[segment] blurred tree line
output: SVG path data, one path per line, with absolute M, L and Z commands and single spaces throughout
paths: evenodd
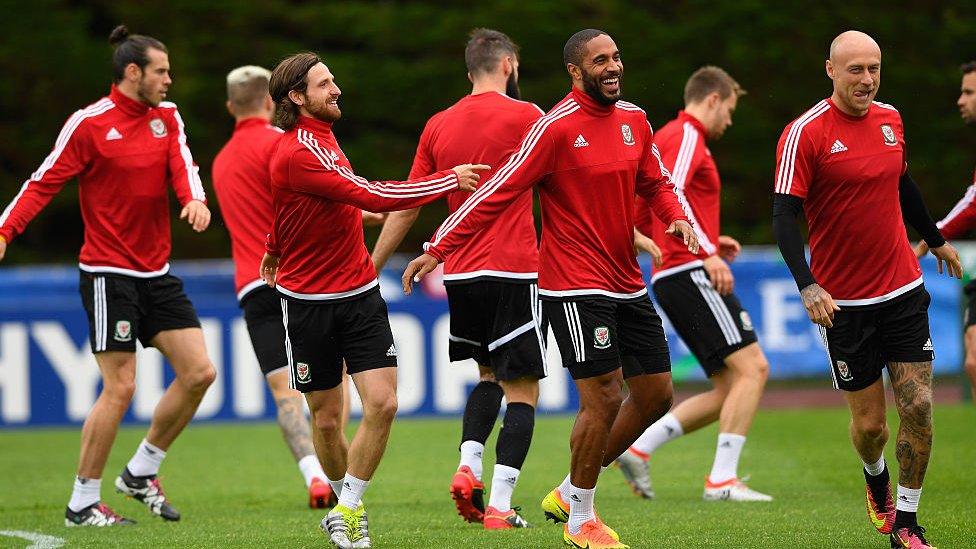
M 66 117 L 107 93 L 111 77 L 108 33 L 117 24 L 126 23 L 132 32 L 151 35 L 168 44 L 174 80 L 169 96 L 180 108 L 216 216 L 204 235 L 193 234 L 183 222 L 174 222 L 174 258 L 229 257 L 229 239 L 208 179 L 211 161 L 234 127 L 224 108 L 226 72 L 245 63 L 272 67 L 287 54 L 308 49 L 321 53 L 343 89 L 343 118 L 335 132 L 358 173 L 371 178 L 398 179 L 407 175 L 418 136 L 427 118 L 469 91 L 462 54 L 467 32 L 480 25 L 504 31 L 522 46 L 520 71 L 522 96 L 547 110 L 567 92 L 569 84 L 561 59 L 562 46 L 572 33 L 587 26 L 603 29 L 614 37 L 625 61 L 625 98 L 644 107 L 654 127 L 664 125 L 680 108 L 684 81 L 699 65 L 714 64 L 725 68 L 748 90 L 723 141 L 710 145 L 724 178 L 723 231 L 751 244 L 771 243 L 770 208 L 775 145 L 784 126 L 831 91 L 822 66 L 830 40 L 851 27 L 871 33 L 882 45 L 884 66 L 880 100 L 897 105 L 904 119 L 914 173 L 936 218 L 943 216 L 971 182 L 976 156 L 976 128 L 964 128 L 956 108 L 962 62 L 976 58 L 976 21 L 971 2 L 896 1 L 867 3 L 853 0 L 787 3 L 753 0 L 630 2 L 615 0 L 501 0 L 466 3 L 419 1 L 260 2 L 173 0 L 168 2 L 36 0 L 30 3 L 1 0 L 4 16 L 0 21 L 0 202 L 7 204 L 50 149 Z M 75 259 L 83 234 L 73 181 L 31 224 L 8 254 L 8 262 L 69 262 Z M 444 205 L 431 205 L 425 211 L 401 250 L 414 252 L 445 214 Z

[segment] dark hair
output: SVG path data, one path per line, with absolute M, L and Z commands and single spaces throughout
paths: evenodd
M 976 72 L 976 59 L 965 63 L 961 65 L 960 69 L 964 75 L 974 72 Z
M 130 34 L 128 28 L 124 25 L 119 25 L 114 28 L 109 37 L 109 43 L 114 49 L 112 64 L 115 83 L 121 82 L 124 77 L 125 70 L 128 65 L 134 63 L 141 69 L 145 69 L 149 62 L 148 52 L 150 48 L 168 53 L 166 46 L 157 39 L 147 36 L 135 34 Z
M 603 31 L 595 29 L 584 29 L 571 36 L 564 47 L 563 56 L 564 64 L 572 64 L 577 66 L 581 65 L 586 49 L 586 44 L 591 40 L 601 35 L 608 35 Z
M 276 125 L 286 130 L 290 130 L 297 122 L 299 115 L 299 107 L 288 96 L 289 92 L 293 90 L 305 93 L 308 84 L 307 77 L 309 70 L 321 61 L 318 55 L 312 52 L 302 52 L 290 56 L 282 60 L 273 70 L 269 84 L 270 94 L 276 106 L 274 120 Z
M 732 95 L 741 96 L 747 92 L 724 70 L 715 66 L 704 66 L 695 71 L 687 81 L 684 91 L 684 100 L 685 104 L 695 103 L 705 99 L 709 95 L 714 92 L 718 92 L 720 98 L 724 100 Z
M 495 30 L 484 28 L 477 28 L 471 31 L 465 50 L 465 61 L 468 72 L 472 74 L 484 74 L 493 72 L 496 68 L 498 63 L 504 56 L 509 55 L 517 58 L 518 52 L 518 46 L 505 34 Z

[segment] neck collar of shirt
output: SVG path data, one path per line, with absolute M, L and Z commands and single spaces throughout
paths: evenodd
M 316 132 L 326 134 L 331 132 L 333 123 L 306 116 L 300 116 L 298 120 L 297 125 L 305 129 L 311 130 L 314 134 Z
M 246 128 L 255 127 L 261 127 L 266 126 L 270 124 L 265 118 L 261 117 L 249 117 L 238 120 L 235 125 L 235 131 Z
M 845 119 L 852 121 L 859 121 L 863 120 L 867 117 L 870 112 L 871 107 L 869 106 L 868 112 L 862 115 L 858 116 L 852 115 L 845 112 L 839 108 L 835 102 L 831 98 L 827 98 L 826 100 L 833 110 L 840 116 Z
M 616 109 L 616 103 L 606 105 L 598 102 L 591 97 L 584 91 L 573 86 L 571 94 L 578 105 L 579 104 L 583 111 L 590 115 L 603 117 L 608 116 Z
M 141 116 L 147 113 L 151 107 L 139 101 L 134 100 L 125 95 L 119 90 L 115 84 L 112 84 L 109 96 L 117 108 L 128 114 L 135 116 Z
M 694 116 L 688 113 L 684 110 L 680 110 L 678 113 L 678 118 L 682 123 L 687 122 L 691 123 L 702 135 L 707 136 L 706 130 L 703 124 Z

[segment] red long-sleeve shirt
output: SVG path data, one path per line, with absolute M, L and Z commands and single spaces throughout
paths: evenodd
M 192 200 L 206 201 L 205 193 L 188 146 L 183 122 L 174 103 L 167 102 L 151 107 L 126 97 L 113 85 L 108 96 L 76 112 L 68 119 L 57 138 L 54 148 L 41 165 L 30 177 L 0 216 L 0 235 L 9 242 L 23 231 L 27 225 L 72 178 L 78 177 L 81 210 L 84 223 L 84 241 L 79 258 L 81 270 L 141 277 L 158 276 L 168 271 L 171 240 L 167 193 L 167 184 L 172 185 L 182 206 Z
M 459 179 L 453 170 L 441 170 L 430 176 L 405 182 L 369 181 L 354 174 L 333 133 L 331 123 L 302 116 L 297 125 L 282 136 L 270 165 L 274 210 L 274 224 L 266 246 L 268 252 L 279 257 L 277 287 L 280 292 L 294 298 L 319 301 L 347 298 L 377 287 L 376 273 L 364 243 L 361 211 L 382 212 L 408 209 L 431 202 L 457 189 Z
M 283 132 L 261 117 L 244 119 L 237 122 L 233 135 L 213 160 L 212 181 L 221 208 L 221 212 L 230 234 L 232 243 L 232 255 L 235 266 L 235 287 L 239 301 L 250 291 L 265 285 L 259 274 L 260 263 L 264 253 L 266 236 L 270 230 L 273 220 L 272 198 L 269 165 Z
M 974 179 L 973 184 L 968 187 L 966 192 L 949 213 L 937 224 L 944 238 L 949 239 L 958 239 L 973 228 L 976 224 L 976 173 L 974 173 Z
M 497 92 L 489 92 L 465 97 L 449 108 L 434 115 L 426 125 L 420 139 L 409 178 L 417 178 L 464 163 L 472 163 L 496 166 L 517 147 L 525 130 L 544 113 L 533 103 L 516 100 Z M 533 215 L 532 191 L 527 189 L 499 217 L 447 259 L 444 266 L 444 283 L 473 280 L 483 277 L 511 279 L 535 279 L 538 275 L 538 245 Z M 451 212 L 456 211 L 471 194 L 458 190 L 446 197 Z
M 638 197 L 638 229 L 652 237 L 661 249 L 663 264 L 654 276 L 659 277 L 699 265 L 703 259 L 718 252 L 721 184 L 717 167 L 706 144 L 705 129 L 699 120 L 684 111 L 680 111 L 677 118 L 669 122 L 655 132 L 654 141 L 660 151 L 664 165 L 671 172 L 671 180 L 681 201 L 689 215 L 699 241 L 700 247 L 698 254 L 693 254 L 683 245 L 683 241 L 666 235 L 667 226 L 659 221 L 652 221 L 645 201 Z
M 425 247 L 429 254 L 443 260 L 480 229 L 503 212 L 516 197 L 538 182 L 543 216 L 539 277 L 540 295 L 549 298 L 571 298 L 577 296 L 600 296 L 616 299 L 633 299 L 647 293 L 633 250 L 634 211 L 635 192 L 646 198 L 657 216 L 667 223 L 686 218 L 652 139 L 653 133 L 643 110 L 633 104 L 621 101 L 611 105 L 601 105 L 576 88 L 528 130 L 519 148 L 455 213 L 448 217 Z

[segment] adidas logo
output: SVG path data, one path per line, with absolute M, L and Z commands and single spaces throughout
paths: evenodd
M 504 479 L 505 481 L 506 482 L 513 486 L 515 486 L 517 482 L 517 477 L 512 476 L 514 477 L 508 477 Z
M 898 499 L 902 501 L 908 502 L 909 501 L 906 495 L 901 495 L 897 497 L 899 498 Z
M 724 441 L 720 446 L 720 447 L 725 448 L 731 448 L 732 446 L 730 442 L 728 441 Z
M 119 140 L 123 138 L 122 134 L 115 128 L 113 126 L 107 133 L 105 137 L 105 141 Z
M 338 162 L 339 158 L 339 157 L 334 151 L 328 150 L 329 155 L 333 162 Z
M 391 345 L 387 351 L 386 354 L 387 357 L 396 357 L 398 353 L 395 344 L 391 344 Z
M 586 147 L 589 145 L 588 143 L 582 135 L 583 134 L 579 134 L 574 143 L 574 147 L 577 148 Z
M 351 484 L 348 482 L 344 482 L 343 484 L 343 488 L 351 488 Z
M 846 151 L 849 149 L 838 139 L 831 145 L 830 154 L 833 154 Z
M 934 347 L 931 338 L 929 338 L 923 346 L 923 351 L 933 351 Z
M 577 494 L 572 494 L 570 497 L 571 500 L 577 502 L 577 503 L 581 503 L 581 500 Z
M 665 428 L 669 437 L 673 436 L 675 431 L 674 428 L 670 427 L 671 426 L 666 426 Z

